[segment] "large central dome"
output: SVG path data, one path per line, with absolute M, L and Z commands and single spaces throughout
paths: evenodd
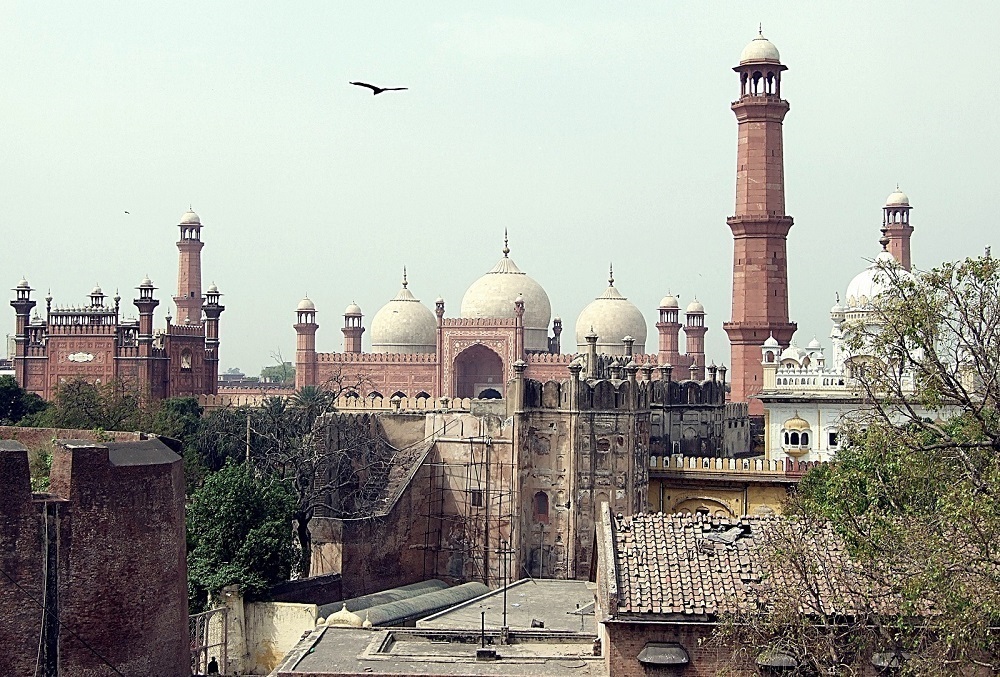
M 503 257 L 492 269 L 473 283 L 466 292 L 461 303 L 461 317 L 466 318 L 512 318 L 516 316 L 514 302 L 520 296 L 524 301 L 525 350 L 548 352 L 548 328 L 551 315 L 551 306 L 546 292 L 535 280 L 520 270 L 508 256 L 509 252 L 505 242 Z

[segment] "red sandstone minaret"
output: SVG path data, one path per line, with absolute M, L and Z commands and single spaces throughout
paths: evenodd
M 686 308 L 685 316 L 686 322 L 684 329 L 686 340 L 686 353 L 691 359 L 691 370 L 692 378 L 696 380 L 705 380 L 705 335 L 707 331 L 705 324 L 705 310 L 703 305 L 695 298 Z
M 656 324 L 658 335 L 658 364 L 663 365 L 678 365 L 680 361 L 679 344 L 679 335 L 681 327 L 679 320 L 679 303 L 677 298 L 670 293 L 662 299 L 658 308 L 659 320 Z
M 740 62 L 734 69 L 740 76 L 740 98 L 730 105 L 738 120 L 738 153 L 735 215 L 726 220 L 734 235 L 734 259 L 732 321 L 723 325 L 731 342 L 732 401 L 746 401 L 762 387 L 762 375 L 759 346 L 771 335 L 783 346 L 787 346 L 797 326 L 789 321 L 786 246 L 786 236 L 794 220 L 785 213 L 783 166 L 782 121 L 790 106 L 781 97 L 781 74 L 787 68 L 780 63 L 778 49 L 760 34 L 742 52 Z M 750 414 L 763 413 L 762 403 L 753 399 L 750 403 Z
M 362 353 L 362 336 L 365 330 L 363 323 L 363 314 L 361 308 L 356 304 L 352 302 L 345 310 L 344 315 L 344 326 L 342 330 L 344 337 L 344 353 Z M 404 271 L 404 278 L 403 287 L 406 288 L 405 273 Z
M 200 236 L 201 224 L 199 216 L 190 209 L 183 215 L 179 224 L 180 232 L 180 239 L 177 243 L 179 254 L 178 291 L 174 299 L 176 307 L 176 325 L 201 324 L 203 302 L 201 286 L 201 264 L 200 255 L 203 245 Z
M 900 191 L 897 184 L 896 190 L 888 196 L 883 212 L 882 238 L 880 242 L 885 248 L 907 272 L 911 269 L 910 246 L 910 238 L 914 228 L 910 224 L 910 212 L 911 208 L 907 195 Z
M 139 295 L 133 302 L 139 311 L 139 332 L 137 336 L 139 383 L 152 384 L 154 376 L 153 353 L 154 332 L 153 327 L 155 308 L 159 305 L 159 301 L 152 296 L 156 288 L 147 275 L 137 288 Z
M 316 306 L 307 295 L 299 303 L 296 310 L 296 322 L 294 326 L 297 336 L 295 386 L 297 390 L 308 385 L 317 385 L 317 360 L 315 346 L 318 325 L 315 318 L 316 314 Z

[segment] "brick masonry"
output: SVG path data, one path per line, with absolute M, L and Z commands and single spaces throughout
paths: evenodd
M 189 675 L 184 515 L 184 485 L 181 459 L 156 440 L 126 443 L 62 443 L 54 449 L 50 494 L 31 496 L 26 450 L 9 443 L 0 454 L 0 467 L 7 486 L 0 496 L 0 560 L 7 576 L 0 576 L 0 633 L 0 674 L 34 674 L 36 660 L 55 661 L 57 643 L 59 673 L 84 677 L 109 674 L 108 662 L 123 674 Z M 49 643 L 40 629 L 44 562 L 49 561 L 48 604 L 59 620 Z

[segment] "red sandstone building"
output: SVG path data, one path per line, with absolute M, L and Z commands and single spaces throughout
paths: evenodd
M 574 353 L 561 352 L 562 319 L 552 317 L 548 296 L 540 284 L 516 267 L 506 243 L 499 263 L 469 287 L 461 302 L 460 317 L 445 317 L 445 300 L 436 299 L 433 312 L 412 295 L 405 274 L 399 293 L 376 313 L 371 323 L 372 351 L 362 352 L 363 313 L 355 303 L 344 312 L 344 352 L 335 353 L 316 352 L 317 308 L 307 297 L 297 307 L 296 388 L 333 381 L 361 389 L 360 396 L 414 398 L 504 398 L 507 383 L 515 377 L 515 364 L 525 363 L 525 377 L 544 382 L 565 379 L 571 364 L 579 364 L 583 378 L 592 378 L 609 369 L 624 378 L 628 364 L 635 366 L 640 379 L 651 380 L 670 373 L 675 380 L 706 380 L 704 338 L 706 331 L 704 306 L 696 300 L 687 306 L 685 319 L 686 353 L 680 353 L 680 310 L 677 298 L 668 294 L 659 304 L 658 351 L 646 353 L 647 326 L 641 311 L 616 289 L 612 271 L 607 288 L 578 315 Z
M 14 370 L 21 387 L 46 399 L 52 398 L 61 382 L 79 377 L 95 383 L 124 382 L 137 385 L 141 391 L 157 398 L 216 393 L 218 379 L 219 319 L 225 308 L 220 303 L 221 295 L 215 285 L 210 285 L 203 296 L 201 282 L 201 223 L 197 214 L 189 210 L 180 220 L 178 291 L 174 299 L 177 311 L 176 320 L 168 315 L 165 329 L 157 330 L 153 328 L 153 312 L 160 302 L 152 296 L 156 288 L 147 276 L 137 288 L 138 295 L 133 302 L 138 310 L 138 319 L 123 319 L 119 295 L 109 301 L 98 285 L 90 293 L 89 304 L 77 307 L 53 306 L 51 296 L 46 297 L 45 316 L 30 315 L 36 303 L 31 297 L 33 290 L 23 278 L 15 289 L 15 299 L 10 302 L 16 313 Z

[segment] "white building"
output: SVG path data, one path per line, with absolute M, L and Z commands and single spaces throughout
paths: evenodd
M 773 460 L 829 461 L 840 447 L 840 429 L 846 419 L 860 418 L 869 410 L 863 390 L 853 375 L 859 365 L 872 359 L 869 355 L 851 353 L 849 347 L 850 333 L 862 326 L 867 332 L 877 328 L 873 313 L 872 301 L 886 288 L 887 270 L 895 266 L 898 275 L 909 276 L 910 207 L 907 196 L 897 189 L 887 200 L 884 210 L 882 252 L 848 284 L 842 305 L 839 295 L 830 313 L 832 324 L 829 354 L 815 337 L 804 349 L 794 344 L 783 350 L 772 336 L 762 345 L 763 387 L 757 397 L 765 406 L 764 439 L 766 457 Z M 903 373 L 902 393 L 913 392 L 913 375 Z M 940 412 L 918 412 L 936 419 Z

